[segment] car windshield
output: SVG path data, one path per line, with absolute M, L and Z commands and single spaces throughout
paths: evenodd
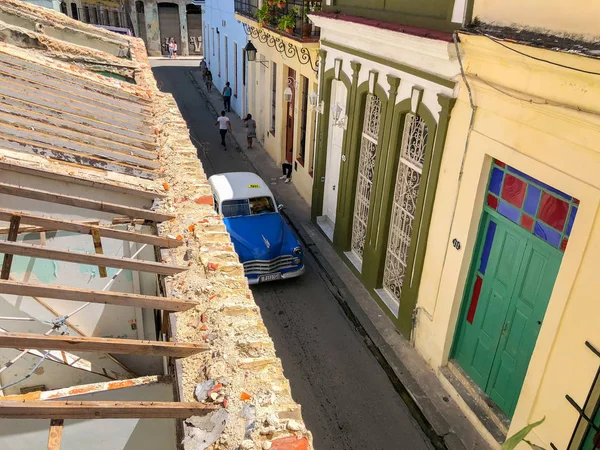
M 276 212 L 275 206 L 271 197 L 263 196 L 265 197 L 258 197 L 247 199 L 240 199 L 223 201 L 221 208 L 221 212 L 224 217 L 233 217 L 242 216 L 257 215 Z

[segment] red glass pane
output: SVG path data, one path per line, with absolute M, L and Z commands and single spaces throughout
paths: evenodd
M 467 316 L 467 320 L 471 325 L 473 322 L 481 290 L 483 279 L 478 275 L 474 287 L 472 297 Z
M 580 202 L 578 199 L 574 198 L 573 199 L 573 203 L 576 205 L 578 205 Z
M 490 194 L 488 194 L 487 201 L 488 206 L 489 206 L 495 210 L 496 210 L 498 205 L 498 198 Z
M 568 238 L 563 238 L 562 242 L 561 243 L 560 249 L 563 251 L 565 251 L 568 243 Z
M 538 218 L 562 233 L 569 209 L 569 204 L 545 192 L 542 195 L 540 206 L 538 213 Z
M 497 166 L 502 167 L 506 167 L 506 164 L 503 162 L 499 160 L 495 159 L 494 161 Z
M 518 208 L 522 207 L 525 195 L 526 189 L 526 183 L 519 179 L 509 174 L 506 174 L 501 195 L 503 199 L 507 201 Z
M 534 220 L 530 217 L 525 214 L 523 214 L 522 213 L 520 222 L 521 226 L 529 231 L 533 229 Z

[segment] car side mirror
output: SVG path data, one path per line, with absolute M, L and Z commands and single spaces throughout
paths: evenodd
M 283 204 L 279 204 L 277 208 L 279 212 L 280 211 L 284 209 L 284 205 Z

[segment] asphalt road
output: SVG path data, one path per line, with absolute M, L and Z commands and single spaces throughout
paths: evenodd
M 424 450 L 432 447 L 374 357 L 368 350 L 362 338 L 352 325 L 318 273 L 319 268 L 308 254 L 305 262 L 307 271 L 303 277 L 287 281 L 261 285 L 252 288 L 256 302 L 260 306 L 263 319 L 275 344 L 278 357 L 282 360 L 285 374 L 290 381 L 295 400 L 302 405 L 303 416 L 314 437 L 314 447 L 318 450 L 387 450 L 391 449 Z M 176 100 L 194 141 L 199 144 L 199 156 L 208 175 L 230 171 L 255 171 L 239 152 L 230 146 L 226 152 L 222 149 L 214 115 L 210 112 L 204 99 L 191 82 L 188 75 L 190 65 L 197 66 L 197 61 L 173 61 L 153 60 L 152 64 L 154 73 L 161 89 L 172 94 Z

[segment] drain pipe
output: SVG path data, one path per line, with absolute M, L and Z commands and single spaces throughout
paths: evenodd
M 457 31 L 453 31 L 453 40 L 460 69 L 461 76 L 467 90 L 471 112 L 468 130 L 464 148 L 461 160 L 460 168 L 457 181 L 457 190 L 454 202 L 450 227 L 447 238 L 447 243 L 449 243 L 456 213 L 458 200 L 467 152 L 469 146 L 470 140 L 474 125 L 475 116 L 477 108 L 474 102 L 473 97 L 472 90 L 469 84 L 466 76 L 460 51 Z M 433 317 L 426 310 L 421 307 L 416 307 L 413 313 L 412 322 L 411 340 L 413 342 L 416 328 L 418 312 L 422 311 L 433 321 Z M 441 278 L 444 272 L 446 264 L 449 245 L 447 244 L 443 260 L 443 264 L 437 289 L 435 298 L 438 299 L 441 286 Z

